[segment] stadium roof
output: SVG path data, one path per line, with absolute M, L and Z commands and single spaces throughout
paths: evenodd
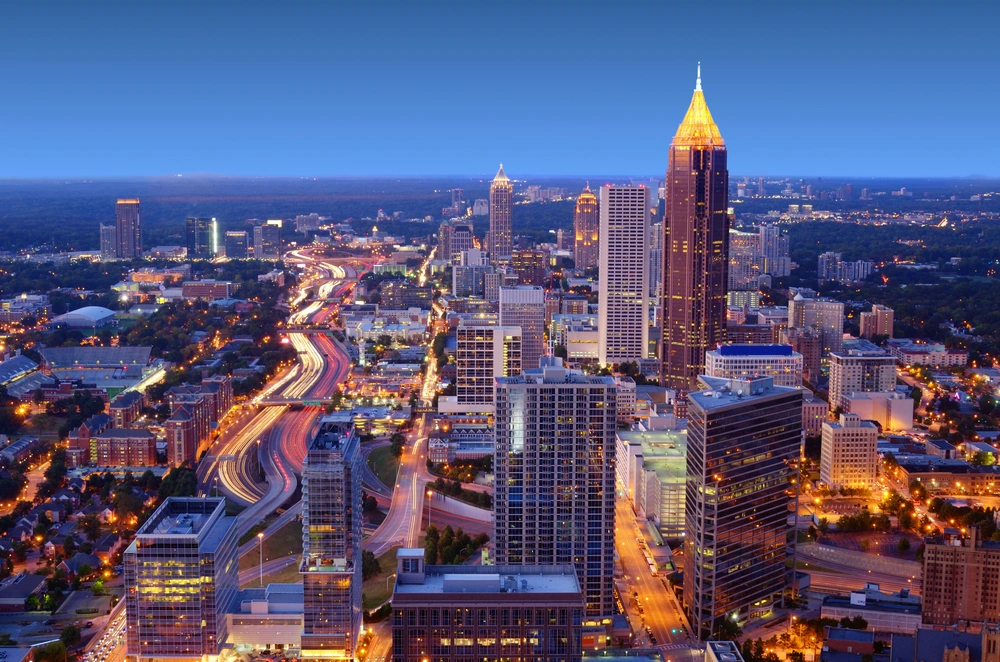
M 149 363 L 151 347 L 97 347 L 84 346 L 72 347 L 44 348 L 40 350 L 44 362 L 51 368 L 71 368 L 81 366 L 97 366 L 110 368 L 123 365 L 134 365 L 145 366 Z
M 38 365 L 33 361 L 27 357 L 22 355 L 16 355 L 4 361 L 0 362 L 0 383 L 6 384 L 16 379 L 26 375 L 37 369 Z
M 51 323 L 57 325 L 61 323 L 71 326 L 93 326 L 115 315 L 115 311 L 99 306 L 86 306 L 81 308 L 73 310 L 52 319 Z

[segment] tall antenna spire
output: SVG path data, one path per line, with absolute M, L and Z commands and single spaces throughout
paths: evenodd
M 697 71 L 697 75 L 695 91 L 702 91 L 701 79 L 700 62 L 698 62 Z

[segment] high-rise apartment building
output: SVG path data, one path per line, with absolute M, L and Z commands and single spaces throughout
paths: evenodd
M 545 354 L 544 330 L 545 326 L 545 306 L 544 289 L 534 286 L 518 286 L 514 287 L 501 287 L 499 293 L 499 326 L 516 327 L 521 328 L 521 369 L 525 370 L 538 367 L 540 358 Z
M 861 341 L 856 348 L 830 354 L 829 402 L 831 410 L 837 407 L 848 409 L 850 396 L 855 393 L 895 391 L 896 381 L 896 358 L 866 341 Z
M 728 268 L 728 178 L 726 145 L 709 111 L 702 89 L 699 64 L 699 73 L 691 104 L 671 143 L 665 184 L 663 320 L 661 353 L 661 383 L 670 388 L 691 389 L 696 387 L 698 375 L 704 372 L 704 352 L 725 340 Z
M 513 250 L 511 261 L 511 265 L 517 275 L 521 284 L 544 287 L 546 282 L 547 255 L 544 251 L 535 249 Z
M 946 529 L 942 535 L 925 539 L 922 579 L 923 624 L 953 627 L 961 622 L 982 623 L 996 623 L 1000 618 L 1000 542 L 983 539 L 981 529 L 971 525 L 965 535 L 957 529 Z
M 803 369 L 802 378 L 810 384 L 816 385 L 821 375 L 821 358 L 823 350 L 823 336 L 821 331 L 812 327 L 794 327 L 779 330 L 779 339 L 781 343 L 791 346 L 794 351 L 802 355 L 803 359 Z
M 524 371 L 520 376 L 496 378 L 495 523 L 494 553 L 496 566 L 574 565 L 585 597 L 587 615 L 610 615 L 614 613 L 615 435 L 617 420 L 617 388 L 613 377 L 591 376 L 564 368 L 561 359 L 547 356 L 541 368 Z
M 117 258 L 117 230 L 115 225 L 108 225 L 100 224 L 100 247 L 102 260 L 108 260 Z
M 871 421 L 863 420 L 858 414 L 848 413 L 840 415 L 839 422 L 823 422 L 821 432 L 821 467 L 820 478 L 832 491 L 844 487 L 870 489 L 876 488 L 877 474 L 877 451 L 878 429 Z
M 186 222 L 186 235 L 187 257 L 195 259 L 212 259 L 218 251 L 218 230 L 216 218 L 187 217 Z
M 140 201 L 137 197 L 130 199 L 118 199 L 116 206 L 116 238 L 117 242 L 116 257 L 120 259 L 132 259 L 142 256 L 142 237 L 140 217 Z
M 861 337 L 869 339 L 877 335 L 893 338 L 894 313 L 893 309 L 883 305 L 875 304 L 870 311 L 860 313 L 860 333 Z
M 803 357 L 789 346 L 780 344 L 724 344 L 706 353 L 706 376 L 727 379 L 746 379 L 756 376 L 771 376 L 776 386 L 797 387 L 802 385 Z
M 600 233 L 598 200 L 588 185 L 578 197 L 576 202 L 574 216 L 574 232 L 575 236 L 574 249 L 575 268 L 581 269 L 594 268 L 598 267 Z
M 513 185 L 505 174 L 502 163 L 490 187 L 489 232 L 489 251 L 491 264 L 509 261 L 513 250 L 512 220 L 513 198 Z
M 460 405 L 477 408 L 473 411 L 492 411 L 494 404 L 494 381 L 496 377 L 518 375 L 521 371 L 521 328 L 515 327 L 482 325 L 473 319 L 462 321 L 456 330 L 456 402 Z
M 362 514 L 359 442 L 349 415 L 334 414 L 322 418 L 316 436 L 309 444 L 302 474 L 303 528 L 303 551 L 300 563 L 304 595 L 304 624 L 302 636 L 302 657 L 336 660 L 354 660 L 361 626 L 361 595 L 362 569 L 361 556 Z
M 825 298 L 816 299 L 808 298 L 799 293 L 789 300 L 788 309 L 788 328 L 815 327 L 822 333 L 824 346 L 824 356 L 832 352 L 839 352 L 843 346 L 844 303 Z
M 225 232 L 225 253 L 227 258 L 231 259 L 246 259 L 248 256 L 248 233 L 244 230 L 234 231 L 230 230 Z
M 227 636 L 226 613 L 238 591 L 238 533 L 235 517 L 226 516 L 224 498 L 194 498 L 168 497 L 139 529 L 133 541 L 124 553 L 126 636 L 126 655 L 129 662 L 152 661 L 162 659 L 200 661 L 218 656 Z
M 803 427 L 802 414 L 803 389 L 774 386 L 772 377 L 731 380 L 701 377 L 708 389 L 688 394 L 687 487 L 685 506 L 685 544 L 684 601 L 695 639 L 702 642 L 716 633 L 723 618 L 738 621 L 755 620 L 770 613 L 782 598 L 786 583 L 786 542 L 789 494 L 797 469 Z
M 599 269 L 598 360 L 603 364 L 613 364 L 647 358 L 649 323 L 648 316 L 648 264 L 649 189 L 644 186 L 619 186 L 607 185 L 601 188 L 600 219 Z
M 774 277 L 783 277 L 790 275 L 791 263 L 789 255 L 789 243 L 787 235 L 782 234 L 780 228 L 774 225 L 761 225 L 759 229 L 759 242 L 761 254 L 761 267 L 763 272 Z
M 281 259 L 281 241 L 280 237 L 282 224 L 281 220 L 268 220 L 266 224 L 259 225 L 255 225 L 253 239 L 254 258 L 260 260 L 276 261 Z

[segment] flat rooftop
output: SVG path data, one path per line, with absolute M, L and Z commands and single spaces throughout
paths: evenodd
M 136 536 L 195 535 L 200 535 L 207 525 L 222 518 L 235 521 L 235 518 L 225 518 L 225 499 L 220 497 L 208 498 L 192 498 L 170 497 L 163 503 L 137 532 Z
M 396 583 L 395 593 L 405 595 L 450 594 L 477 595 L 508 593 L 515 594 L 580 594 L 580 589 L 575 569 L 570 566 L 427 566 L 423 583 Z
M 706 386 L 705 390 L 689 393 L 688 397 L 691 402 L 697 404 L 702 410 L 709 411 L 743 403 L 748 403 L 760 398 L 796 393 L 803 394 L 806 390 L 789 387 L 775 386 L 771 376 L 743 379 L 732 379 L 709 377 L 702 375 L 698 379 Z

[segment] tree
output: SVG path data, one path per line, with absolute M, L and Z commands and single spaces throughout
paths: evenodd
M 91 587 L 91 591 L 94 596 L 99 596 L 104 595 L 104 584 L 102 580 L 99 579 L 94 581 Z
M 95 542 L 100 535 L 101 531 L 101 523 L 99 518 L 94 514 L 89 514 L 79 518 L 78 525 L 90 542 Z
M 362 569 L 363 579 L 366 580 L 377 575 L 381 572 L 381 567 L 376 557 L 371 551 L 363 550 L 362 553 Z
M 899 553 L 905 553 L 910 549 L 911 545 L 909 540 L 906 536 L 902 536 L 898 542 L 896 548 Z
M 61 639 L 39 648 L 34 649 L 34 658 L 35 662 L 66 662 L 67 658 L 67 646 Z
M 564 359 L 564 360 L 568 358 L 568 351 L 565 345 L 561 344 L 556 344 L 554 348 L 553 352 L 555 356 Z
M 742 630 L 737 621 L 729 617 L 724 617 L 716 619 L 714 635 L 718 640 L 734 640 L 742 635 Z
M 81 633 L 80 628 L 74 625 L 69 625 L 62 630 L 60 637 L 61 642 L 68 648 L 77 645 L 81 640 Z
M 406 439 L 405 435 L 397 432 L 391 436 L 390 441 L 391 451 L 394 457 L 398 459 L 402 456 Z

